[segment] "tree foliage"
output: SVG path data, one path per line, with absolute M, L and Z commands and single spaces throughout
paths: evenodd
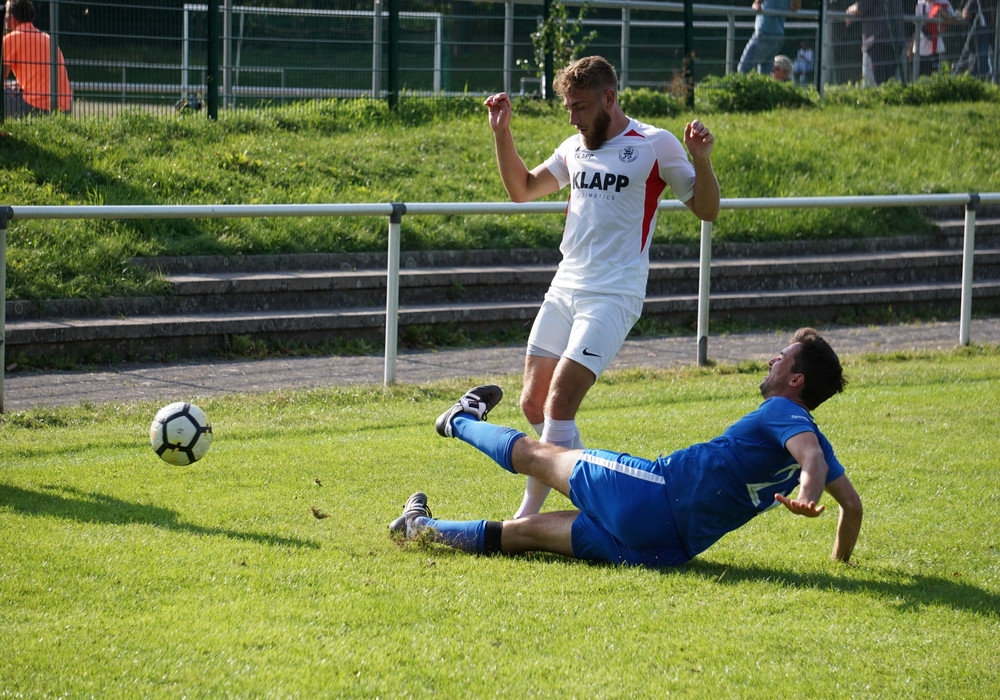
M 529 59 L 518 59 L 517 64 L 540 78 L 544 76 L 545 56 L 551 52 L 554 69 L 558 70 L 582 55 L 588 43 L 596 39 L 597 31 L 592 31 L 581 37 L 583 22 L 588 9 L 586 5 L 581 6 L 576 19 L 570 19 L 568 8 L 558 0 L 553 0 L 550 7 L 550 13 L 535 32 L 530 34 L 534 55 Z

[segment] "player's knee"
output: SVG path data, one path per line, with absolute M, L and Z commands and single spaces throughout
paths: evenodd
M 522 392 L 520 399 L 520 408 L 523 414 L 530 424 L 535 424 L 543 423 L 544 418 L 544 399 L 540 400 L 526 392 Z

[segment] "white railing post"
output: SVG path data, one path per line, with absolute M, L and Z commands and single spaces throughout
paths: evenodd
M 188 96 L 188 80 L 189 58 L 189 38 L 190 26 L 189 28 L 190 14 L 189 5 L 185 4 L 183 10 L 182 34 L 181 79 L 181 99 L 186 99 Z
M 699 282 L 697 328 L 697 364 L 702 367 L 708 363 L 707 350 L 707 342 L 709 326 L 709 309 L 711 266 L 711 248 L 712 222 L 702 220 L 701 225 L 700 259 L 699 268 Z
M 371 95 L 372 99 L 380 99 L 381 85 L 383 38 L 383 29 L 382 25 L 383 5 L 382 0 L 374 0 L 372 39 L 372 80 Z
M 970 342 L 970 332 L 973 284 L 973 271 L 975 240 L 976 212 L 980 199 L 978 194 L 972 193 L 966 207 L 965 218 L 960 312 L 960 345 L 967 346 Z
M 443 68 L 442 61 L 443 33 L 443 16 L 438 13 L 435 26 L 435 36 L 433 62 L 434 66 L 433 77 L 433 91 L 436 95 L 440 93 L 442 89 L 442 72 Z
M 396 364 L 398 349 L 399 272 L 400 267 L 401 223 L 402 216 L 406 210 L 406 205 L 402 203 L 392 203 L 393 210 L 389 220 L 388 243 L 385 334 L 384 369 L 384 384 L 388 386 L 396 382 Z

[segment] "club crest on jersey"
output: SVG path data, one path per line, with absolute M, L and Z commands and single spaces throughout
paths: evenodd
M 639 152 L 637 148 L 633 146 L 624 146 L 619 151 L 619 158 L 621 162 L 626 163 L 632 162 L 638 158 Z

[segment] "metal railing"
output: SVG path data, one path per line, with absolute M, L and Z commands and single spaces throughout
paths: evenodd
M 493 214 L 549 214 L 565 212 L 565 201 L 518 203 L 505 202 L 449 203 L 318 204 L 254 205 L 50 206 L 0 206 L 0 299 L 6 300 L 6 242 L 8 225 L 13 220 L 47 219 L 52 220 L 87 219 L 117 220 L 124 219 L 159 219 L 366 216 L 384 216 L 388 218 L 388 229 L 384 384 L 395 384 L 398 346 L 399 281 L 401 228 L 403 217 L 435 215 L 458 216 Z M 930 206 L 964 206 L 965 220 L 961 290 L 959 344 L 968 345 L 970 340 L 976 212 L 979 205 L 1000 205 L 1000 193 L 947 194 L 721 199 L 721 210 L 817 208 L 878 208 Z M 710 295 L 712 223 L 702 221 L 697 323 L 697 363 L 706 365 Z M 3 410 L 3 381 L 5 368 L 6 302 L 0 305 L 0 414 Z M 672 200 L 659 203 L 659 211 L 687 211 L 683 203 Z

